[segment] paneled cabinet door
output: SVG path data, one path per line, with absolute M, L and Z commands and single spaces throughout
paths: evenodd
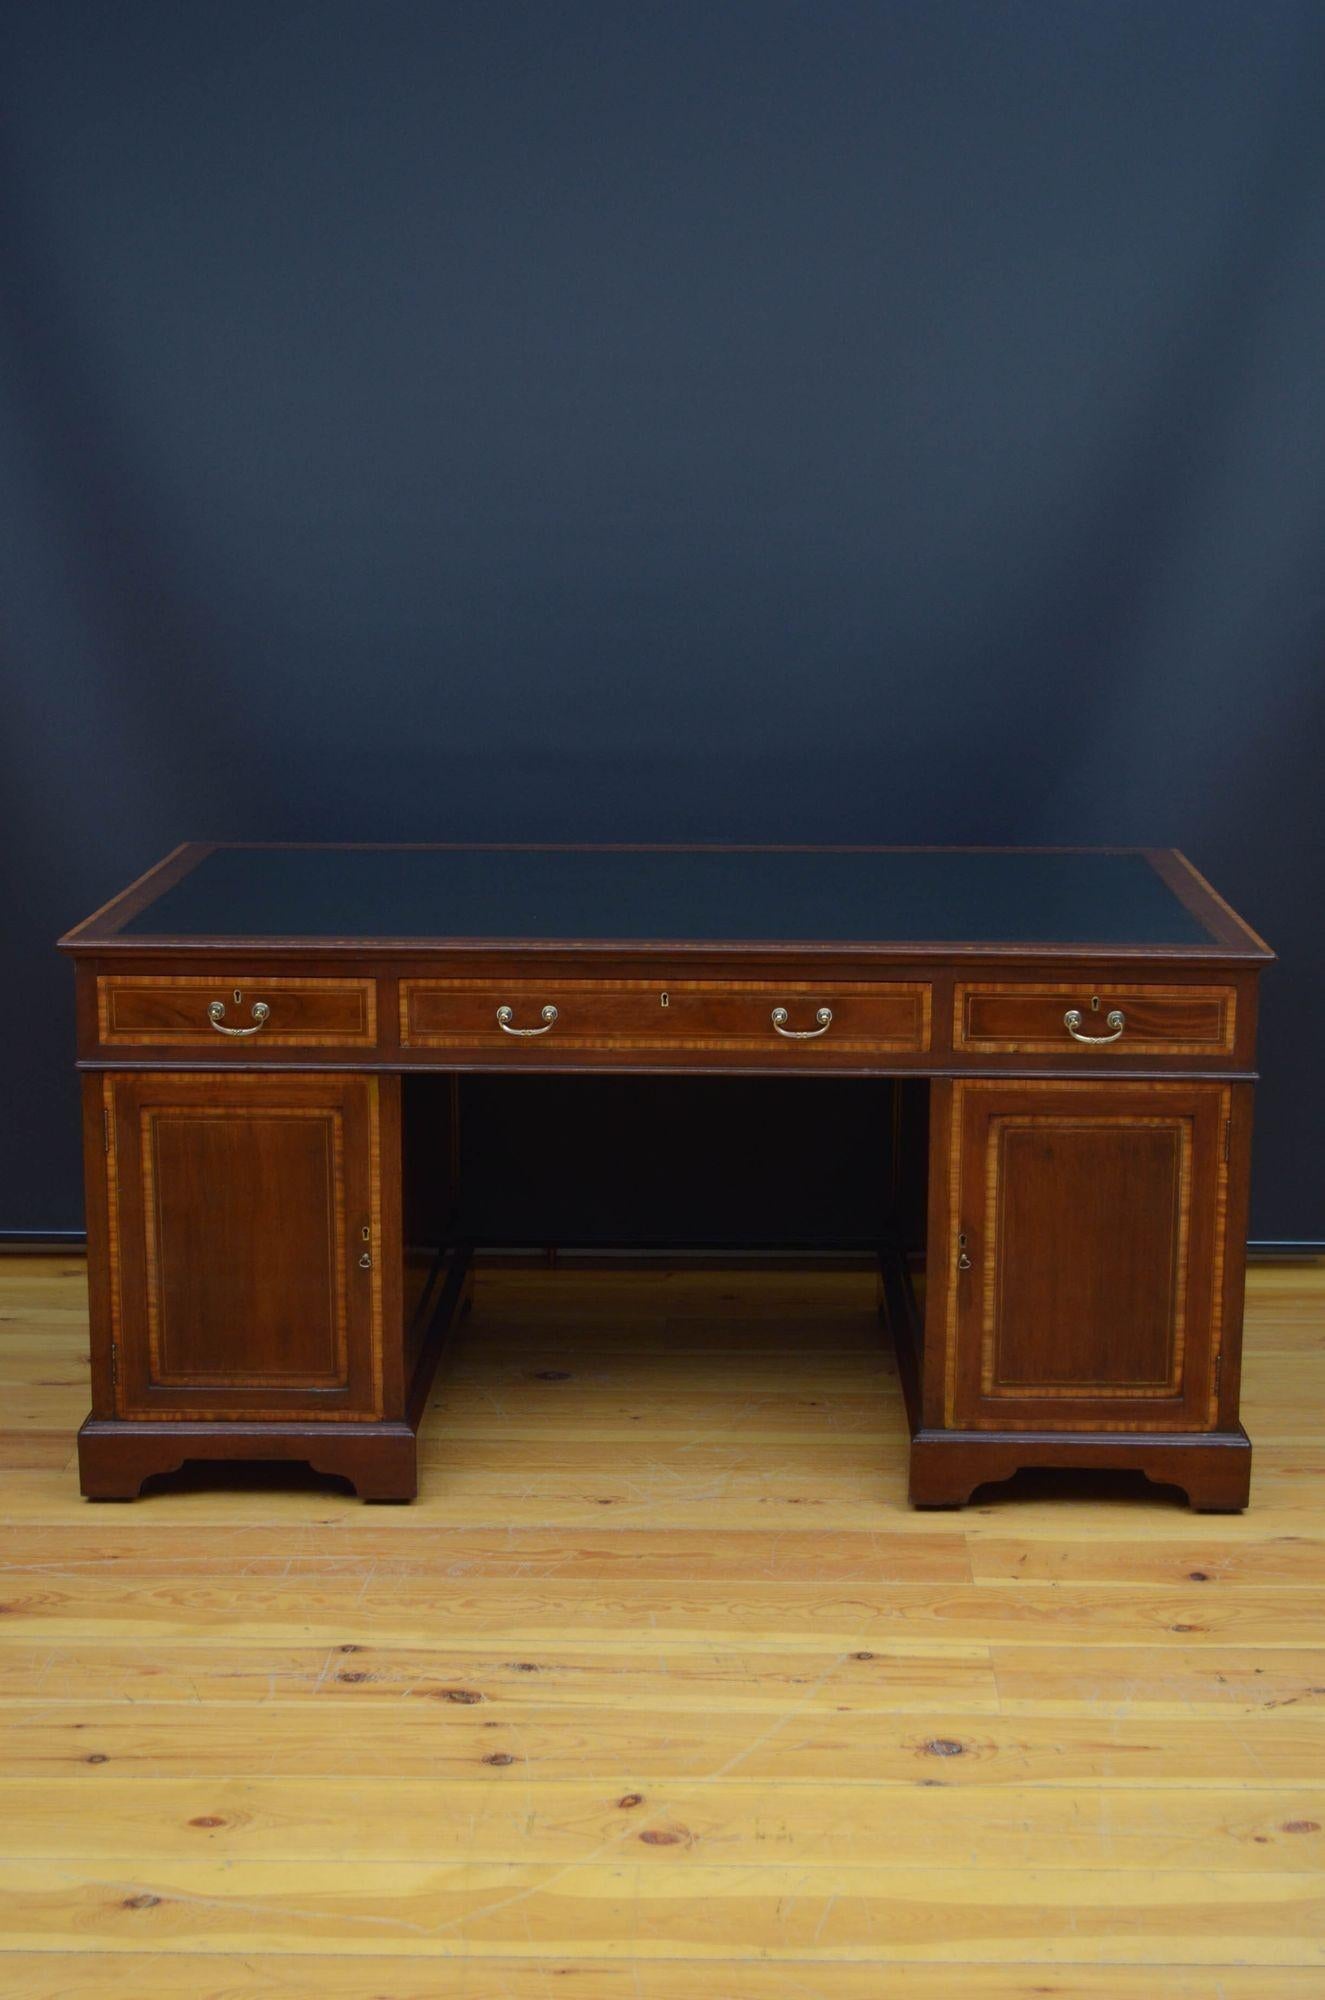
M 957 1084 L 953 1096 L 948 1422 L 961 1428 L 1201 1431 L 1215 1425 L 1221 1328 L 1230 1094 L 1221 1084 L 1022 1082 Z
M 122 1417 L 375 1417 L 381 1404 L 381 1281 L 374 1160 L 377 1149 L 377 1083 L 371 1078 L 343 1076 L 175 1074 L 157 1072 L 111 1076 L 105 1080 L 114 1405 Z

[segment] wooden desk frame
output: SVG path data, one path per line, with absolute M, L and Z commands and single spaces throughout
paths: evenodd
M 978 1484 L 1030 1465 L 1133 1468 L 1184 1488 L 1195 1507 L 1231 1511 L 1247 1504 L 1251 1449 L 1237 1415 L 1258 973 L 1274 955 L 1176 851 L 1144 855 L 1209 941 L 1176 945 L 741 941 L 150 935 L 123 929 L 215 849 L 187 844 L 60 941 L 76 962 L 91 1298 L 93 1407 L 78 1440 L 83 1491 L 94 1498 L 131 1498 L 146 1477 L 191 1459 L 296 1458 L 350 1479 L 365 1498 L 408 1499 L 416 1492 L 416 1435 L 441 1335 L 466 1297 L 466 1245 L 445 1241 L 424 1261 L 412 1254 L 413 1160 L 431 1154 L 429 1201 L 444 1209 L 455 1150 L 453 1078 L 470 1071 L 834 1075 L 929 1079 L 929 1159 L 923 1312 L 901 1261 L 885 1260 L 881 1299 L 896 1338 L 912 1430 L 911 1497 L 917 1505 L 961 1505 Z M 1064 1031 L 1065 1006 L 1078 1010 L 1086 1042 Z M 770 1027 L 772 1006 L 785 1006 L 789 1036 Z M 543 1032 L 542 1005 L 559 1006 L 556 1030 Z M 828 1006 L 836 1032 L 810 1033 Z

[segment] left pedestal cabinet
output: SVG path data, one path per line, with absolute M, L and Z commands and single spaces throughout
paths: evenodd
M 400 1225 L 394 1200 L 383 1201 L 383 1144 L 398 1146 L 398 1078 L 345 1074 L 109 1072 L 86 1077 L 89 1234 L 105 1241 L 93 1298 L 94 1411 L 79 1443 L 85 1491 L 102 1497 L 129 1496 L 148 1472 L 173 1469 L 191 1454 L 304 1458 L 386 1498 L 413 1492 L 413 1432 L 401 1426 L 406 1385 L 399 1378 L 400 1341 L 385 1332 L 399 1314 Z

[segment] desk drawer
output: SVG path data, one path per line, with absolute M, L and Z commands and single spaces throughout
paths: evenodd
M 213 975 L 105 975 L 97 980 L 98 1033 L 102 1045 L 204 1047 L 218 1055 L 227 1048 L 256 1055 L 271 1047 L 369 1047 L 377 1042 L 375 987 L 373 980 L 275 977 L 229 969 Z
M 704 1052 L 756 1055 L 775 1063 L 794 1050 L 825 1059 L 928 1049 L 930 1036 L 930 990 L 927 984 L 794 979 L 733 984 L 710 980 L 593 980 L 549 977 L 537 980 L 405 979 L 400 988 L 402 1048 L 475 1049 L 558 1059 L 563 1053 Z
M 952 1045 L 956 1052 L 1065 1055 L 1161 1053 L 1173 1055 L 1228 1055 L 1234 1048 L 1236 997 L 1233 987 L 1095 984 L 1087 978 L 1075 983 L 956 983 Z

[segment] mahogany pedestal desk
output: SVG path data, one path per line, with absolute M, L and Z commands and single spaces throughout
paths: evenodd
M 1135 1468 L 1213 1511 L 1245 1506 L 1251 1457 L 1238 1405 L 1257 980 L 1269 950 L 1176 851 L 686 847 L 224 846 L 187 844 L 61 941 L 76 963 L 91 1299 L 93 1407 L 78 1440 L 84 1493 L 128 1499 L 148 1476 L 196 1459 L 296 1459 L 347 1478 L 366 1499 L 408 1499 L 416 1493 L 416 1434 L 441 1333 L 465 1295 L 468 1244 L 450 1239 L 462 1094 L 474 1072 L 631 1073 L 892 1078 L 918 1226 L 884 1255 L 882 1288 L 912 1423 L 911 1498 L 919 1505 L 961 1505 L 977 1485 L 1027 1466 Z M 769 1160 L 770 1173 L 813 1174 L 814 1161 Z

